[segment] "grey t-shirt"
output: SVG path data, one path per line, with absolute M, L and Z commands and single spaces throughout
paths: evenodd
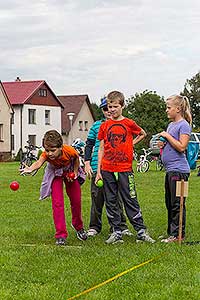
M 166 144 L 163 149 L 162 155 L 162 159 L 166 172 L 175 171 L 183 173 L 189 173 L 190 169 L 185 153 L 181 152 L 179 152 L 173 148 L 169 142 L 166 142 Z M 177 140 L 179 140 L 181 134 L 185 134 L 190 135 L 191 133 L 191 127 L 187 121 L 185 120 L 181 120 L 177 122 L 172 122 L 168 125 L 167 132 L 173 137 Z

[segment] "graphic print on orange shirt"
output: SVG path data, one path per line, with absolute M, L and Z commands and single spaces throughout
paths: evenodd
M 104 140 L 104 154 L 102 160 L 102 170 L 113 172 L 124 172 L 132 170 L 133 150 L 133 136 L 138 135 L 141 131 L 141 127 L 138 126 L 134 121 L 127 118 L 120 121 L 108 120 L 101 125 L 98 136 L 98 140 Z
M 124 143 L 126 143 L 127 131 L 126 127 L 124 125 L 120 124 L 112 124 L 108 129 L 107 135 L 107 139 L 111 146 L 111 148 L 109 152 L 105 155 L 105 159 L 106 159 L 113 162 L 117 161 L 118 162 L 128 161 L 128 157 L 127 153 L 124 152 Z

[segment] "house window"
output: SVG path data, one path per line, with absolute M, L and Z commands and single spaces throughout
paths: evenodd
M 3 124 L 0 124 L 0 141 L 3 141 Z
M 84 124 L 85 126 L 85 131 L 88 131 L 88 121 L 83 122 L 86 124 Z
M 11 150 L 13 151 L 14 150 L 15 142 L 14 135 L 11 135 Z
M 28 120 L 29 124 L 36 124 L 36 110 L 34 109 L 29 109 L 28 112 Z
M 28 135 L 28 140 L 30 141 L 30 145 L 31 144 L 34 146 L 36 146 L 36 135 Z
M 79 121 L 79 131 L 83 131 L 83 121 Z
M 42 97 L 47 97 L 47 89 L 39 89 L 39 96 Z
M 45 125 L 50 125 L 50 110 L 45 110 Z

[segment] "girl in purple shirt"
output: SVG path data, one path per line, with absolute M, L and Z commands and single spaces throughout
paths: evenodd
M 181 180 L 188 181 L 189 176 L 190 172 L 190 168 L 186 158 L 185 150 L 186 150 L 189 140 L 191 132 L 191 125 L 192 119 L 190 109 L 190 105 L 187 97 L 178 95 L 174 95 L 167 98 L 166 102 L 167 106 L 166 110 L 168 117 L 172 122 L 168 125 L 167 131 L 160 132 L 160 136 L 164 138 L 167 141 L 160 141 L 158 144 L 160 148 L 163 148 L 162 155 L 162 160 L 166 171 L 165 182 L 165 201 L 168 214 L 168 227 L 167 229 L 168 237 L 160 241 L 166 243 L 178 241 L 179 223 L 180 201 L 179 197 L 176 197 L 176 182 Z M 182 240 L 185 236 L 185 225 L 186 217 L 185 198 L 184 201 L 183 209 Z

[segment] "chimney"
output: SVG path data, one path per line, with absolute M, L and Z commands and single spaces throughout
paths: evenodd
M 22 81 L 21 80 L 20 77 L 17 77 L 15 81 L 18 82 Z

